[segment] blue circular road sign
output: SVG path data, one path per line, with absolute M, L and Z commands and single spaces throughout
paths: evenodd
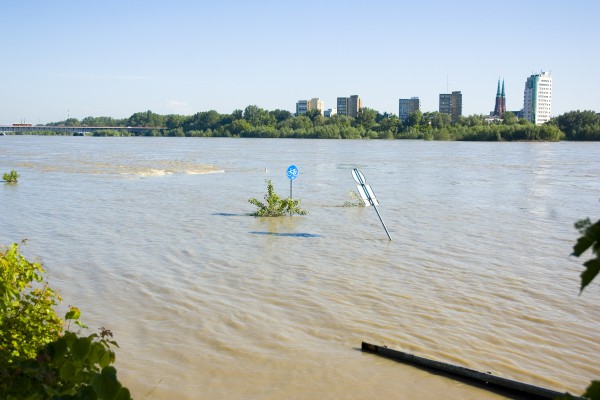
M 290 180 L 292 180 L 296 179 L 299 173 L 298 168 L 294 165 L 290 165 L 287 170 L 286 172 L 287 176 Z

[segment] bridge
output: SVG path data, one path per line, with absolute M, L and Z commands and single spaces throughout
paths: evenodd
M 148 133 L 153 130 L 161 131 L 161 135 L 166 128 L 167 127 L 131 127 L 127 126 L 123 127 L 101 127 L 79 126 L 50 126 L 42 125 L 20 124 L 14 124 L 10 125 L 0 125 L 0 134 L 25 134 L 30 133 L 34 134 L 38 132 L 58 132 L 70 135 L 93 135 L 95 131 L 104 130 L 126 131 L 135 136 L 144 136 Z

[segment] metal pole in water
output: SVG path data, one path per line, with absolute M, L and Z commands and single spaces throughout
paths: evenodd
M 373 206 L 382 224 L 387 235 L 389 240 L 392 241 L 391 237 L 388 231 L 376 206 L 373 203 Z
M 293 180 L 297 178 L 299 172 L 298 168 L 294 165 L 290 165 L 287 170 L 286 173 L 287 176 L 290 181 L 290 199 L 293 199 L 292 194 L 293 196 L 292 189 L 292 184 Z M 291 217 L 292 213 L 290 210 L 290 215 Z
M 359 170 L 355 168 L 352 172 L 353 179 L 358 183 L 357 188 L 366 207 L 367 206 L 373 206 L 381 223 L 385 230 L 389 240 L 392 240 L 388 230 L 384 223 L 380 214 L 377 208 L 378 202 L 370 186 L 366 184 L 366 180 L 363 174 Z

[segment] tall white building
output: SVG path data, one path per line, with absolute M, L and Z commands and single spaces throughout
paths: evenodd
M 527 120 L 537 125 L 539 125 L 549 121 L 551 117 L 552 89 L 552 78 L 550 74 L 551 73 L 543 72 L 541 74 L 531 75 L 527 80 L 525 84 L 524 95 L 523 117 Z

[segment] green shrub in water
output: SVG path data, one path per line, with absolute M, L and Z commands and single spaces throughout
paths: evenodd
M 262 202 L 254 198 L 249 199 L 248 202 L 254 205 L 259 209 L 250 215 L 258 217 L 273 217 L 282 216 L 287 214 L 291 215 L 293 214 L 304 215 L 308 213 L 301 209 L 299 205 L 300 200 L 294 200 L 290 198 L 286 198 L 284 199 L 275 193 L 271 180 L 267 180 L 267 193 L 264 197 L 265 202 Z
M 3 180 L 8 183 L 14 183 L 18 181 L 19 175 L 15 170 L 12 170 L 8 173 L 4 173 L 3 176 Z

